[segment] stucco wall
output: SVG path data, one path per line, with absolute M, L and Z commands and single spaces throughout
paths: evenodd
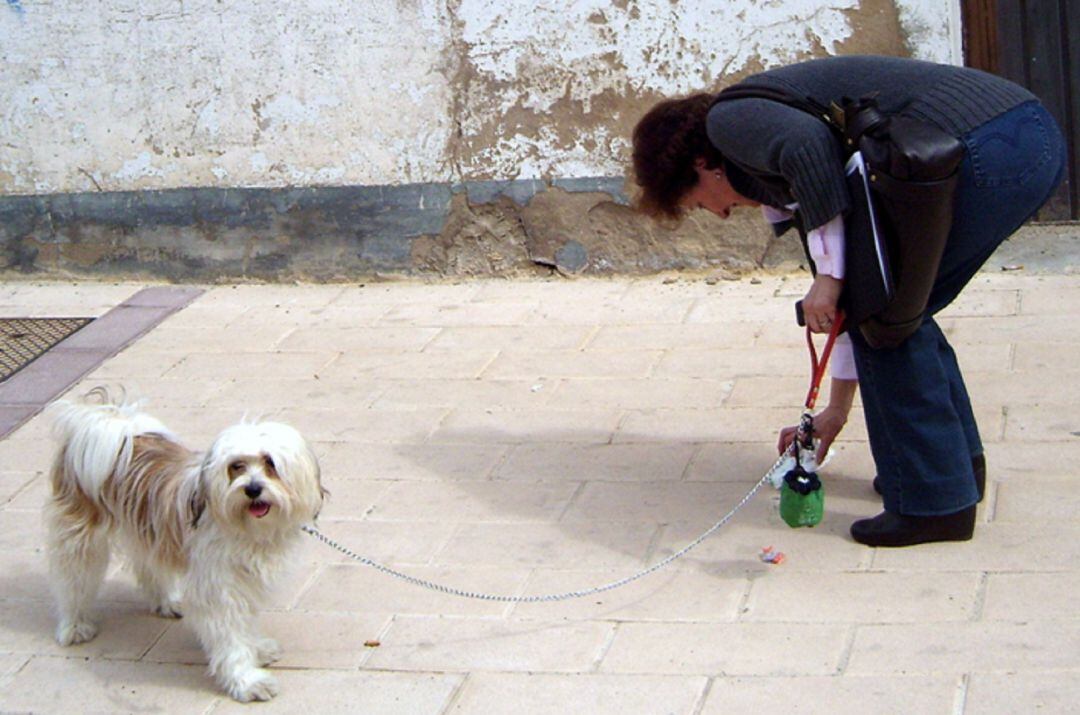
M 15 194 L 185 187 L 375 185 L 489 179 L 608 176 L 623 172 L 629 127 L 652 98 L 716 86 L 746 72 L 815 55 L 853 51 L 876 51 L 948 61 L 954 59 L 949 23 L 950 3 L 939 0 L 593 0 L 376 0 L 344 3 L 331 0 L 222 2 L 218 0 L 8 0 L 0 10 L 0 193 Z
M 737 235 L 704 217 L 664 239 L 683 243 L 688 256 L 660 264 L 645 255 L 657 229 L 635 225 L 625 213 L 622 185 L 631 127 L 658 97 L 723 86 L 752 71 L 813 56 L 868 52 L 958 62 L 958 0 L 368 0 L 364 2 L 253 0 L 4 0 L 0 12 L 0 196 L 35 199 L 0 206 L 8 266 L 60 265 L 101 266 L 118 244 L 136 252 L 139 232 L 153 231 L 158 216 L 169 215 L 168 232 L 145 239 L 155 245 L 182 224 L 189 251 L 199 253 L 199 242 L 215 242 L 209 254 L 225 254 L 233 226 L 206 225 L 205 202 L 244 207 L 245 195 L 213 196 L 240 187 L 291 190 L 336 187 L 356 188 L 376 217 L 380 190 L 403 218 L 399 223 L 344 224 L 339 210 L 314 218 L 261 221 L 263 233 L 237 234 L 234 261 L 304 237 L 287 232 L 314 225 L 337 227 L 341 252 L 393 262 L 442 270 L 452 264 L 486 265 L 461 258 L 464 237 L 488 247 L 510 241 L 525 264 L 545 261 L 549 247 L 573 239 L 585 248 L 584 270 L 606 270 L 619 262 L 594 250 L 622 230 L 636 242 L 637 269 L 710 265 L 721 259 L 757 263 L 772 250 L 765 234 Z M 563 217 L 538 215 L 532 197 L 555 192 L 538 203 Z M 148 207 L 145 222 L 120 213 L 136 205 Z M 93 208 L 90 231 L 77 211 L 55 206 Z M 260 208 L 282 205 L 259 194 L 250 199 Z M 115 192 L 178 191 L 128 198 Z M 312 203 L 339 206 L 341 194 Z M 703 248 L 706 234 L 720 239 Z M 587 190 L 592 203 L 573 194 Z M 735 247 L 754 246 L 739 257 Z

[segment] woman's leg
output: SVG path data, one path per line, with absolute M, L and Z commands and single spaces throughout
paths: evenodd
M 894 350 L 872 350 L 855 330 L 852 337 L 869 435 L 887 513 L 925 518 L 964 513 L 978 501 L 971 460 L 982 453 L 982 446 L 959 366 L 946 338 L 930 316 L 950 304 L 1002 241 L 1012 234 L 1046 202 L 1063 176 L 1065 147 L 1057 126 L 1042 107 L 1035 102 L 1019 106 L 965 135 L 968 155 L 962 164 L 952 228 L 922 327 L 903 344 Z M 875 520 L 865 520 L 852 527 L 857 539 L 866 541 L 866 524 Z M 904 523 L 916 530 L 918 519 Z M 906 543 L 920 543 L 917 535 Z

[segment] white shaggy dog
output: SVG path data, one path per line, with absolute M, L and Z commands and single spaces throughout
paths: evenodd
M 94 390 L 103 404 L 58 403 L 52 409 L 61 446 L 51 470 L 51 496 L 47 510 L 51 580 L 60 616 L 55 638 L 64 646 L 88 641 L 98 633 L 90 611 L 104 577 L 112 541 L 127 551 L 138 581 L 158 614 L 175 617 L 182 613 L 194 628 L 207 655 L 211 674 L 235 700 L 270 700 L 279 690 L 275 678 L 263 667 L 280 656 L 278 643 L 255 632 L 255 613 L 304 523 L 314 521 L 323 499 L 318 462 L 304 438 L 290 426 L 273 422 L 241 423 L 224 430 L 205 454 L 188 451 L 160 422 L 123 400 L 113 402 L 101 388 Z

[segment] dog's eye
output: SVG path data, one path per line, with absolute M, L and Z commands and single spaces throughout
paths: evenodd
M 230 479 L 233 479 L 245 472 L 247 467 L 246 463 L 242 461 L 234 461 L 228 465 L 228 472 Z
M 264 463 L 266 470 L 270 473 L 276 473 L 276 467 L 274 462 L 272 458 L 268 455 L 264 455 Z

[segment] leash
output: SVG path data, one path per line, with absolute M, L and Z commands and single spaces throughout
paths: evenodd
M 698 537 L 681 549 L 658 562 L 622 579 L 580 590 L 533 595 L 492 594 L 465 590 L 413 576 L 356 553 L 323 533 L 312 524 L 302 526 L 301 530 L 349 558 L 407 583 L 447 595 L 492 602 L 517 603 L 555 602 L 585 597 L 616 589 L 656 572 L 684 556 L 731 520 L 753 497 L 764 484 L 774 482 L 778 474 L 784 471 L 790 456 L 786 453 L 781 455 L 766 474 L 742 498 L 734 507 Z M 842 328 L 844 315 L 838 312 L 819 361 L 809 327 L 807 327 L 807 339 L 811 355 L 812 371 L 811 386 L 805 404 L 805 412 L 799 429 L 807 428 L 806 439 L 812 437 L 812 419 L 810 413 L 816 401 L 834 343 Z M 795 452 L 795 464 L 798 465 L 798 448 Z
M 811 411 L 816 403 L 829 359 L 837 338 L 842 331 L 845 319 L 843 312 L 837 311 L 825 344 L 820 360 L 813 340 L 812 333 L 809 326 L 806 327 L 806 337 L 811 359 L 811 384 L 804 405 L 806 412 Z
M 479 600 L 512 603 L 533 603 L 562 601 L 584 597 L 612 590 L 638 580 L 659 570 L 682 557 L 731 520 L 734 515 L 745 506 L 787 458 L 783 454 L 764 477 L 758 481 L 730 511 L 697 538 L 678 551 L 658 562 L 630 576 L 598 586 L 581 590 L 537 595 L 520 595 L 490 594 L 464 590 L 409 575 L 368 558 L 357 554 L 324 534 L 313 525 L 305 525 L 301 527 L 303 531 L 348 557 L 383 573 L 411 584 L 449 595 Z
M 832 323 L 820 360 L 817 352 L 810 327 L 806 326 L 806 337 L 811 359 L 811 381 L 800 422 L 789 448 L 784 456 L 788 461 L 789 468 L 782 478 L 772 480 L 781 490 L 779 510 L 782 519 L 791 527 L 812 527 L 819 524 L 824 514 L 824 489 L 817 472 L 819 468 L 814 441 L 814 427 L 812 411 L 817 400 L 830 356 L 836 340 L 843 328 L 844 314 L 838 310 Z M 801 303 L 796 304 L 797 322 L 804 324 Z

